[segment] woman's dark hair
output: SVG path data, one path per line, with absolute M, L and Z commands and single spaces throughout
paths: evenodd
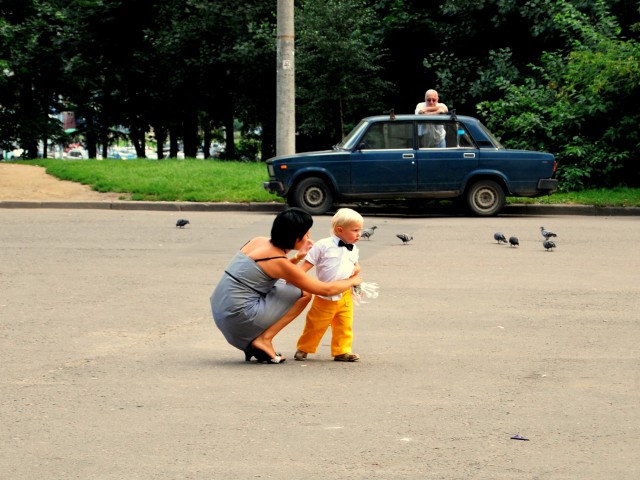
M 290 208 L 278 214 L 273 223 L 271 231 L 271 243 L 275 246 L 282 249 L 287 250 L 293 249 L 297 241 L 303 238 L 305 234 L 309 231 L 313 224 L 313 219 L 311 215 L 305 211 L 299 208 Z

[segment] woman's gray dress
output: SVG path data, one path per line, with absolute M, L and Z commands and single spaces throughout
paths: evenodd
M 216 287 L 210 299 L 212 312 L 215 323 L 230 344 L 241 350 L 245 349 L 250 343 L 254 339 L 285 314 L 302 295 L 301 290 L 281 279 L 274 279 L 265 274 L 263 270 L 259 267 L 258 262 L 271 260 L 272 258 L 254 260 L 239 251 L 233 258 Z

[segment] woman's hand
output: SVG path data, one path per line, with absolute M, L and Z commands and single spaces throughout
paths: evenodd
M 291 257 L 292 263 L 296 265 L 302 261 L 306 256 L 309 250 L 310 250 L 314 243 L 310 238 L 307 238 L 297 251 L 295 255 Z
M 296 255 L 301 259 L 303 259 L 307 254 L 314 244 L 313 240 L 309 238 L 307 238 L 305 242 L 298 251 Z

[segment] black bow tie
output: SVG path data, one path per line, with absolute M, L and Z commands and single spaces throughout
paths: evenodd
M 346 247 L 350 252 L 351 250 L 352 252 L 354 244 L 345 243 L 344 241 L 340 240 L 339 241 L 338 246 L 341 247 Z

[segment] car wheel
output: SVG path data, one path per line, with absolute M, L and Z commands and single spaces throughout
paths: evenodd
M 493 181 L 489 180 L 482 180 L 473 184 L 469 189 L 467 193 L 467 204 L 472 213 L 479 216 L 492 216 L 498 214 L 504 206 L 505 202 L 505 195 L 503 190 L 500 185 Z
M 333 193 L 331 189 L 324 180 L 316 177 L 310 177 L 304 179 L 298 183 L 290 200 L 293 205 L 301 208 L 311 214 L 322 214 L 329 210 L 333 203 Z

